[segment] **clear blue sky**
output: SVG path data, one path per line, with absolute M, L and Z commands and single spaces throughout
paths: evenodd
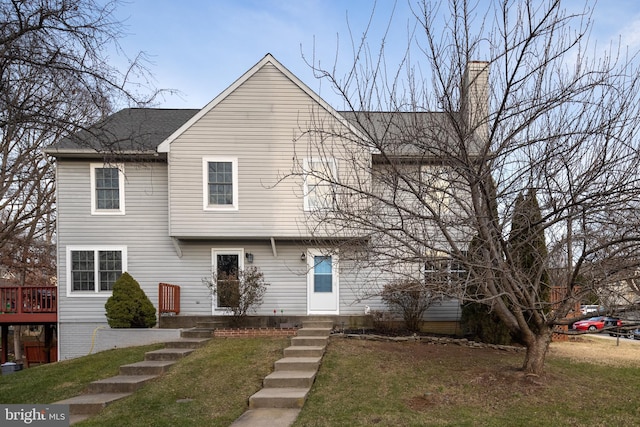
M 338 74 L 344 74 L 351 55 L 351 37 L 357 41 L 366 27 L 375 5 L 372 27 L 374 31 L 370 43 L 375 46 L 388 22 L 391 11 L 395 8 L 392 36 L 389 46 L 403 49 L 406 39 L 406 29 L 411 16 L 409 5 L 417 0 L 377 0 L 275 0 L 128 0 L 118 8 L 116 16 L 126 22 L 127 33 L 120 43 L 129 56 L 141 51 L 148 54 L 152 62 L 150 69 L 155 78 L 155 87 L 163 89 L 174 89 L 181 92 L 180 96 L 167 96 L 159 101 L 159 107 L 174 108 L 199 108 L 204 106 L 267 53 L 271 53 L 285 66 L 335 107 L 341 108 L 329 87 L 315 78 L 303 60 L 302 54 L 312 60 L 313 54 L 326 67 L 331 67 L 338 51 Z M 636 49 L 640 48 L 640 0 L 601 0 L 595 7 L 592 39 L 597 39 L 600 46 L 621 37 L 624 44 Z M 567 0 L 565 5 L 573 7 L 583 4 L 582 0 Z

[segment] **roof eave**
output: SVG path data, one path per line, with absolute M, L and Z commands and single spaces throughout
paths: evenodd
M 43 150 L 44 153 L 56 158 L 91 158 L 114 157 L 148 158 L 159 159 L 166 159 L 166 154 L 158 152 L 154 150 L 132 150 L 110 151 L 98 151 L 94 149 L 62 148 L 49 147 Z

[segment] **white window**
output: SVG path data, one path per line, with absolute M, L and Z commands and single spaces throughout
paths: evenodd
M 215 288 L 215 305 L 214 309 L 225 309 L 237 305 L 239 294 L 239 275 L 244 267 L 244 253 L 243 249 L 212 249 L 212 272 Z
M 467 271 L 464 265 L 459 261 L 449 258 L 439 258 L 435 257 L 425 262 L 425 280 L 427 284 L 456 284 L 464 282 L 467 277 Z
M 82 246 L 67 247 L 67 294 L 86 295 L 110 295 L 113 288 L 113 284 L 127 268 L 127 247 L 117 246 L 87 247 Z
M 333 292 L 333 267 L 332 256 L 321 255 L 313 257 L 313 274 L 314 292 L 319 293 Z
M 311 211 L 332 209 L 335 203 L 334 194 L 334 183 L 337 177 L 336 159 L 304 159 L 303 167 L 304 169 L 304 211 Z
M 95 215 L 125 215 L 125 206 L 124 167 L 120 164 L 116 165 L 112 164 L 90 163 L 91 199 L 91 213 Z
M 204 210 L 238 210 L 238 175 L 237 158 L 221 157 L 208 157 L 203 159 L 203 206 Z
M 435 212 L 440 213 L 449 208 L 452 185 L 450 172 L 445 167 L 431 166 L 423 166 L 421 170 L 423 190 L 424 203 L 428 206 Z

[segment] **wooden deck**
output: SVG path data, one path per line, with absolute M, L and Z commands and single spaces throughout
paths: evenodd
M 0 324 L 10 325 L 29 324 L 38 324 L 57 323 L 57 287 L 53 286 L 25 286 L 23 287 L 0 287 Z

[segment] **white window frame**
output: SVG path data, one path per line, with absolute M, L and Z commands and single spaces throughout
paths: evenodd
M 427 184 L 428 194 L 426 194 L 425 201 L 434 211 L 439 212 L 449 209 L 451 202 L 450 198 L 451 186 L 451 172 L 447 167 L 436 165 L 427 165 L 421 167 L 421 173 L 425 181 L 427 177 L 433 181 Z
M 203 210 L 208 211 L 222 211 L 237 210 L 239 209 L 238 196 L 238 161 L 237 157 L 219 156 L 211 156 L 209 157 L 203 157 L 202 162 L 203 195 Z M 232 164 L 232 191 L 233 203 L 229 205 L 213 205 L 209 204 L 208 164 L 211 162 L 228 162 Z
M 80 245 L 76 246 L 67 246 L 66 251 L 66 293 L 67 297 L 108 297 L 112 295 L 112 291 L 101 291 L 99 284 L 99 252 L 104 251 L 117 251 L 121 252 L 122 273 L 128 271 L 127 260 L 128 258 L 126 246 L 106 245 L 99 246 L 85 245 Z M 94 283 L 95 287 L 93 291 L 73 291 L 72 274 L 72 253 L 78 251 L 94 251 Z
M 244 248 L 211 248 L 211 277 L 214 282 L 217 272 L 217 255 L 238 255 L 238 268 L 240 271 L 244 270 L 244 265 L 245 253 Z M 213 294 L 212 297 L 212 314 L 216 315 L 223 314 L 231 314 L 228 307 L 217 307 L 217 295 Z M 217 286 L 215 281 L 213 286 Z
M 125 183 L 124 164 L 90 163 L 90 174 L 91 196 L 91 215 L 125 215 Z M 95 171 L 102 168 L 109 169 L 118 169 L 119 185 L 118 189 L 119 193 L 119 209 L 97 209 L 96 182 Z
M 304 199 L 304 211 L 312 211 L 329 210 L 335 207 L 335 200 L 333 200 L 334 189 L 332 188 L 328 196 L 333 198 L 325 205 L 318 206 L 311 203 L 312 197 L 310 197 L 312 192 L 309 187 L 308 177 L 309 171 L 315 170 L 312 165 L 315 164 L 321 164 L 324 170 L 320 171 L 320 174 L 325 174 L 328 170 L 331 174 L 334 181 L 337 179 L 337 162 L 335 158 L 304 158 L 303 161 L 304 185 L 303 189 Z M 328 187 L 333 187 L 333 183 L 325 183 L 324 185 Z

